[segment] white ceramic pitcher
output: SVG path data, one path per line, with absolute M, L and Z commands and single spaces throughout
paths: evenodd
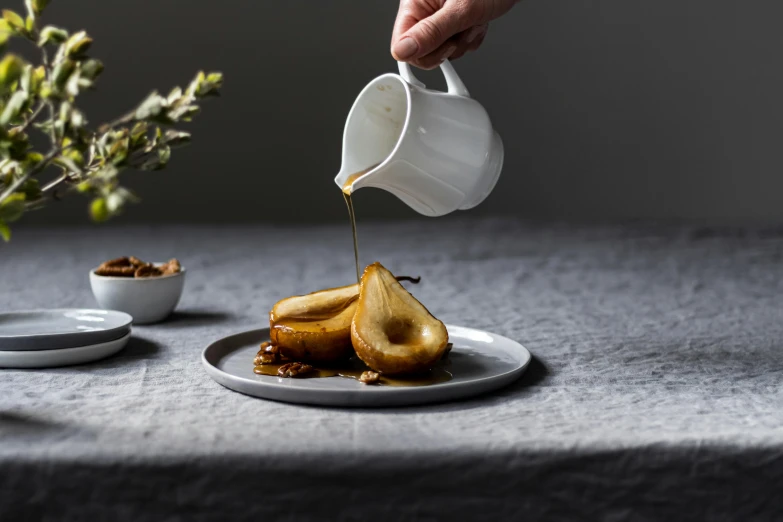
M 400 74 L 385 74 L 370 82 L 358 96 L 349 114 L 344 131 L 341 171 L 334 180 L 342 189 L 350 182 L 350 192 L 366 187 L 382 188 L 392 193 L 419 213 L 429 216 L 440 216 L 458 210 L 465 210 L 480 204 L 493 189 L 501 172 L 504 155 L 503 145 L 484 108 L 471 97 L 450 63 L 446 60 L 441 66 L 448 88 L 448 92 L 430 90 L 414 76 L 408 63 L 398 63 Z M 352 175 L 363 171 L 367 172 L 357 177 Z

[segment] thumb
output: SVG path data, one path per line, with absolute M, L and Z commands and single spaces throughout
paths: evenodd
M 470 26 L 466 19 L 461 14 L 457 8 L 451 7 L 445 7 L 432 15 L 420 21 L 400 36 L 399 40 L 394 45 L 391 52 L 398 61 L 409 61 L 428 54 L 437 49 L 450 38 Z

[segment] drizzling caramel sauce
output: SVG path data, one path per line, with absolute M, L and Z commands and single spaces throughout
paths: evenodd
M 351 223 L 353 242 L 357 282 L 360 282 L 361 278 L 358 249 L 358 241 L 355 217 L 355 213 L 352 198 L 349 192 L 344 191 L 343 194 L 348 210 Z
M 374 165 L 351 175 L 347 178 L 342 188 L 342 192 L 347 206 L 351 223 L 353 240 L 355 263 L 357 282 L 360 282 L 361 278 L 361 273 L 359 261 L 358 244 L 358 240 L 354 208 L 351 193 L 351 185 L 360 177 L 377 167 L 378 163 Z
M 390 376 L 381 375 L 379 382 L 373 385 L 402 387 L 423 386 L 431 385 L 450 381 L 453 377 L 450 370 L 451 364 L 447 357 L 440 361 L 429 371 L 425 373 L 407 376 L 400 375 Z M 329 365 L 315 365 L 312 371 L 292 378 L 295 379 L 339 377 L 358 380 L 362 373 L 370 369 L 357 357 L 352 357 L 346 361 Z M 259 375 L 278 376 L 278 370 L 285 362 L 270 364 L 256 365 L 253 372 Z

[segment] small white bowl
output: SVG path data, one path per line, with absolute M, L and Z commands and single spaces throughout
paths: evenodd
M 96 267 L 90 271 L 89 277 L 93 295 L 100 306 L 105 309 L 121 311 L 130 314 L 133 319 L 133 324 L 149 324 L 162 321 L 171 314 L 177 305 L 183 292 L 185 277 L 185 271 L 183 267 L 179 273 L 162 276 L 145 278 L 137 278 L 106 276 L 100 276 L 95 273 Z M 157 267 L 165 263 L 152 263 Z

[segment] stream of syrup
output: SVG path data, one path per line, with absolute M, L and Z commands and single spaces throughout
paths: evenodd
M 352 184 L 360 177 L 377 167 L 377 164 L 353 174 L 348 177 L 342 187 L 342 192 L 348 209 L 352 230 L 354 253 L 357 283 L 361 281 L 361 273 L 359 261 L 358 240 L 355 213 L 352 199 L 351 188 Z

